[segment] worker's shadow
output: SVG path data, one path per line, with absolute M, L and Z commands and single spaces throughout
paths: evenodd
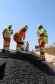
M 5 70 L 6 62 L 5 62 L 1 64 L 0 67 L 0 80 L 2 80 L 4 76 L 5 72 Z
M 36 56 L 32 54 L 28 53 L 20 53 L 16 54 L 17 53 L 10 55 L 10 58 L 15 59 L 16 59 L 28 62 L 32 64 L 34 66 L 40 69 L 45 73 L 49 74 L 50 75 L 55 75 L 54 71 L 46 64 L 43 62 L 37 59 L 40 59 Z

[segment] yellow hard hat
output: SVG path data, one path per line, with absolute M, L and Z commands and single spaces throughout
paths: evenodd
M 12 27 L 12 25 L 9 25 L 9 27 Z
M 41 26 L 42 28 L 42 25 L 38 25 L 38 30 Z
M 29 28 L 27 27 L 29 26 L 25 25 L 22 27 L 25 28 L 27 30 Z

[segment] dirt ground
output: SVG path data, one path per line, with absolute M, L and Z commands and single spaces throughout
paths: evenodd
M 55 47 L 51 47 L 49 48 L 45 48 L 45 53 L 47 53 L 55 56 Z M 35 52 L 39 51 L 41 50 L 35 50 Z

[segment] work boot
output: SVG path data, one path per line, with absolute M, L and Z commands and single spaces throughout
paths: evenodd
M 6 50 L 4 49 L 2 49 L 2 53 L 6 52 Z
M 41 61 L 42 60 L 42 56 L 40 56 Z
M 16 53 L 20 53 L 20 51 L 16 51 Z
M 7 51 L 5 52 L 9 52 L 11 51 Z
M 15 53 L 19 56 L 21 53 L 22 52 L 17 52 Z

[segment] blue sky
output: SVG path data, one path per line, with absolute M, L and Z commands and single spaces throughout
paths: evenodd
M 11 37 L 10 49 L 16 49 L 16 44 L 14 40 L 13 41 L 13 36 L 16 31 L 23 27 L 23 25 L 26 25 L 24 24 L 28 25 L 28 29 L 26 33 L 26 36 L 25 41 L 29 40 L 27 41 L 29 41 L 30 49 L 30 50 L 35 49 L 35 45 L 39 45 L 38 42 L 38 37 L 36 33 L 36 32 L 38 29 L 38 25 L 41 24 L 42 24 L 45 29 L 47 30 L 49 40 L 47 45 L 46 43 L 46 46 L 50 45 L 48 44 L 52 45 L 55 41 L 55 0 L 0 0 L 0 48 L 3 48 L 3 38 L 2 34 L 3 30 L 9 26 L 9 24 L 12 24 L 13 34 Z

